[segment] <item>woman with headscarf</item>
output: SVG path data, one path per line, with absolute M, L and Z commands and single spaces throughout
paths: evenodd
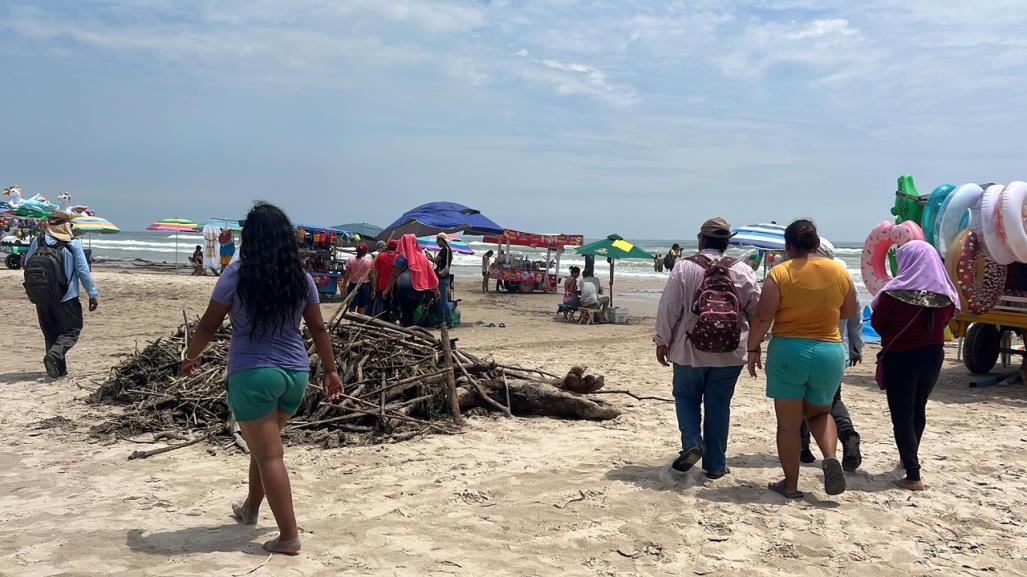
M 873 302 L 872 325 L 882 338 L 882 351 L 879 356 L 881 379 L 878 384 L 885 389 L 896 443 L 907 477 L 893 482 L 900 488 L 916 491 L 926 488 L 921 478 L 918 451 L 926 423 L 926 404 L 940 373 L 944 355 L 943 345 L 945 328 L 960 306 L 959 296 L 936 250 L 925 241 L 911 241 L 897 250 L 898 273 L 877 296 Z
M 747 347 L 749 371 L 755 378 L 757 366 L 761 368 L 761 345 L 767 332 L 773 325 L 773 336 L 767 352 L 767 396 L 773 399 L 777 418 L 777 450 L 785 478 L 767 487 L 789 499 L 797 499 L 805 496 L 798 489 L 801 447 L 800 428 L 806 422 L 823 455 L 824 486 L 827 495 L 838 495 L 846 490 L 846 480 L 842 465 L 837 458 L 837 431 L 831 408 L 844 371 L 845 352 L 842 346 L 839 323 L 858 314 L 855 288 L 845 267 L 816 253 L 821 242 L 815 226 L 810 220 L 797 220 L 787 227 L 784 234 L 788 260 L 769 271 L 751 327 Z
M 397 257 L 393 263 L 392 276 L 384 292 L 386 298 L 395 290 L 401 313 L 401 324 L 405 327 L 413 326 L 416 322 L 414 316 L 417 307 L 425 301 L 428 294 L 432 291 L 436 298 L 441 298 L 439 279 L 435 272 L 434 264 L 419 248 L 416 237 L 412 234 L 406 234 L 401 238 Z

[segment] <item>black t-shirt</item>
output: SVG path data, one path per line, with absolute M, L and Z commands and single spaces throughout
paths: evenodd
M 436 274 L 441 277 L 450 275 L 449 274 L 453 256 L 451 248 L 447 245 L 446 247 L 440 247 L 440 251 L 435 266 Z

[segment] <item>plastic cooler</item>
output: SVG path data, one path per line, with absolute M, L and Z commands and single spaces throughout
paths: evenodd
M 607 321 L 614 324 L 626 324 L 628 321 L 628 309 L 623 307 L 613 307 L 607 310 Z

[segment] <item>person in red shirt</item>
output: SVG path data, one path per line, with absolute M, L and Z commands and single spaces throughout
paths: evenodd
M 897 447 L 907 476 L 894 482 L 898 487 L 914 491 L 923 490 L 926 486 L 921 478 L 918 451 L 926 424 L 926 404 L 940 373 L 944 357 L 943 343 L 945 327 L 959 308 L 959 297 L 936 250 L 925 241 L 911 241 L 897 251 L 898 273 L 877 296 L 873 304 L 872 325 L 882 338 L 882 351 L 879 355 L 883 379 L 878 383 L 885 389 Z
M 379 252 L 374 261 L 371 273 L 372 277 L 372 316 L 383 316 L 387 318 L 393 317 L 394 308 L 391 297 L 385 293 L 393 273 L 394 263 L 398 255 L 398 240 L 389 240 L 385 249 Z

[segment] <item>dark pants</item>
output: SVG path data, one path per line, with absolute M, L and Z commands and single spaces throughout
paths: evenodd
M 375 293 L 372 306 L 371 315 L 382 319 L 391 321 L 394 317 L 394 304 L 395 292 L 391 292 L 387 297 L 381 290 Z
M 683 450 L 696 447 L 703 449 L 702 468 L 708 472 L 725 470 L 726 466 L 726 453 L 730 416 L 730 404 L 742 367 L 696 367 L 673 364 L 673 393 L 675 398 L 676 412 Z M 702 418 L 702 407 L 705 407 L 705 419 Z M 700 422 L 703 430 L 700 435 Z
M 437 313 L 439 324 L 445 323 L 448 326 L 452 327 L 452 317 L 448 293 L 452 278 L 448 275 L 444 275 L 439 277 L 439 289 L 441 297 L 437 302 Z
M 43 333 L 47 350 L 46 355 L 53 357 L 56 361 L 61 375 L 67 372 L 65 355 L 78 341 L 83 325 L 83 312 L 80 300 L 77 298 L 54 305 L 36 305 L 39 325 Z
M 410 288 L 400 288 L 398 287 L 396 291 L 396 298 L 399 304 L 401 325 L 405 327 L 414 326 L 417 322 L 415 315 L 417 307 L 424 303 L 428 291 L 417 291 Z
M 887 399 L 893 425 L 895 441 L 909 480 L 920 480 L 920 464 L 918 458 L 918 450 L 926 424 L 926 403 L 939 376 L 944 357 L 944 349 L 940 344 L 910 351 L 886 352 L 883 361 L 883 368 Z
M 834 397 L 831 410 L 831 414 L 835 421 L 839 440 L 843 442 L 856 432 L 853 425 L 848 411 L 841 397 L 841 387 L 839 386 Z M 802 444 L 802 449 L 807 451 L 810 447 L 810 433 L 805 420 L 801 426 Z

